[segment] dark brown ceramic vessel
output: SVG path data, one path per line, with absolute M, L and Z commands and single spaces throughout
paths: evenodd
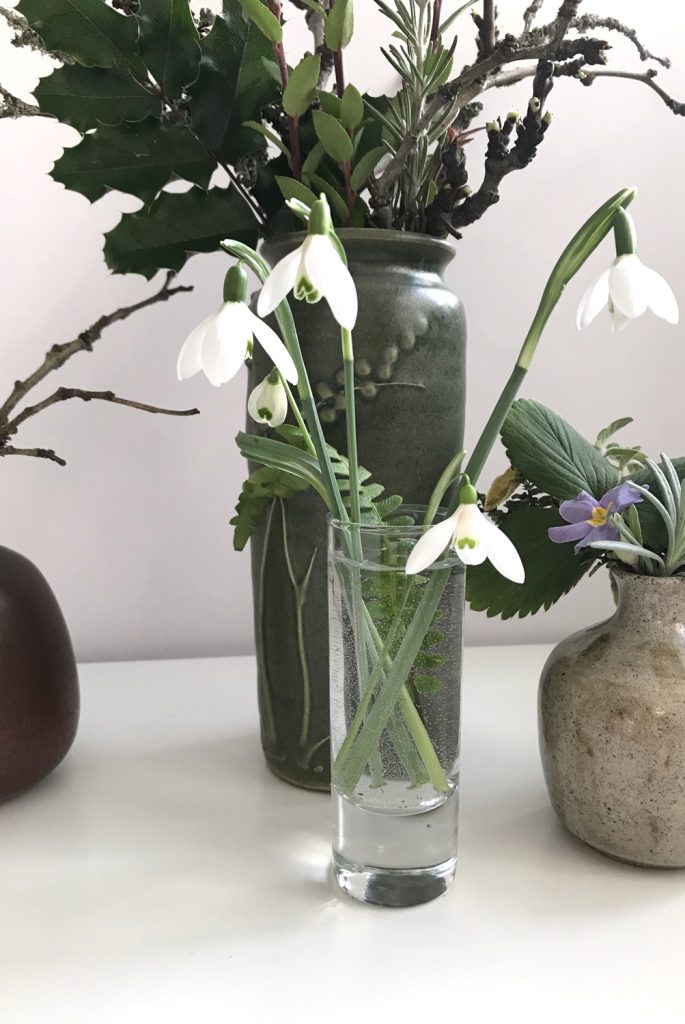
M 77 672 L 71 641 L 61 610 L 49 585 L 35 565 L 23 556 L 5 547 L 0 547 L 0 800 L 5 800 L 27 789 L 48 775 L 63 759 L 73 743 L 79 719 L 79 694 Z

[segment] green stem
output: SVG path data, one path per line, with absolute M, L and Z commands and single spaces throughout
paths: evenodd
M 347 456 L 349 465 L 351 522 L 356 525 L 361 523 L 358 458 L 356 421 L 354 356 L 351 332 L 342 327 L 341 336 L 344 370 L 344 388 L 346 407 Z M 356 531 L 353 530 L 353 539 Z
M 444 497 L 449 488 L 460 475 L 461 466 L 466 453 L 462 450 L 454 456 L 441 475 L 431 494 L 424 518 L 423 523 L 424 526 L 430 526 L 432 523 Z
M 285 390 L 289 405 L 296 421 L 296 423 L 302 434 L 309 453 L 316 457 L 316 450 L 310 434 L 288 382 L 281 375 L 281 381 Z

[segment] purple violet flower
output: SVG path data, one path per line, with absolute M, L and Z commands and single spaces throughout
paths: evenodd
M 623 483 L 608 491 L 599 501 L 583 490 L 576 499 L 563 502 L 559 510 L 562 517 L 569 525 L 549 528 L 548 533 L 549 539 L 555 543 L 564 543 L 576 541 L 574 551 L 578 551 L 597 541 L 612 541 L 620 539 L 619 531 L 610 521 L 610 517 L 643 500 L 638 490 L 631 483 Z

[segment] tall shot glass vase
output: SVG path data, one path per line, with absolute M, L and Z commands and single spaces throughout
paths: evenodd
M 331 720 L 334 826 L 333 849 L 334 874 L 339 886 L 352 897 L 373 904 L 401 907 L 426 902 L 445 892 L 455 874 L 457 852 L 460 710 L 464 593 L 464 569 L 452 551 L 418 576 L 405 575 L 407 557 L 424 530 L 422 508 L 403 508 L 400 525 L 359 525 L 329 521 L 329 587 Z

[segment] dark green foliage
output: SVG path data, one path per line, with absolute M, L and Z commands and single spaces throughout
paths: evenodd
M 200 55 L 199 37 L 191 14 L 188 0 L 141 0 L 137 17 L 140 28 L 140 51 L 147 68 L 166 97 L 176 98 L 182 95 L 183 88 L 192 84 L 198 78 Z
M 181 178 L 206 188 L 209 183 L 214 167 L 204 147 L 183 127 L 150 118 L 140 124 L 98 128 L 95 132 L 88 133 L 77 146 L 65 150 L 53 168 L 52 175 L 55 180 L 95 201 L 113 188 L 134 195 L 150 203 L 170 179 Z
M 236 507 L 236 513 L 230 521 L 235 528 L 233 541 L 235 550 L 242 551 L 253 533 L 262 523 L 272 501 L 277 498 L 286 498 L 293 494 L 307 490 L 309 485 L 291 474 L 267 467 L 260 467 L 252 473 L 244 483 Z
M 48 49 L 66 53 L 79 63 L 87 67 L 132 69 L 139 74 L 144 74 L 144 67 L 139 55 L 139 28 L 137 20 L 116 12 L 101 0 L 21 0 L 16 9 L 24 15 L 31 26 L 42 38 Z
M 195 186 L 187 193 L 162 193 L 149 209 L 124 215 L 118 225 L 108 234 L 105 249 L 106 262 L 115 273 L 140 273 L 150 280 L 159 268 L 180 269 L 190 253 L 212 251 L 218 247 L 219 241 L 229 235 L 249 245 L 256 245 L 257 231 L 251 214 L 235 190 L 214 188 L 207 192 Z
M 526 575 L 524 584 L 516 584 L 501 576 L 489 562 L 468 568 L 466 575 L 466 594 L 468 602 L 475 611 L 486 611 L 488 617 L 499 616 L 505 619 L 516 616 L 524 617 L 550 607 L 574 587 L 595 562 L 592 551 L 583 557 L 575 554 L 573 544 L 556 544 L 548 539 L 548 528 L 563 524 L 558 508 L 518 501 L 499 522 L 499 526 L 515 545 L 524 564 Z
M 75 64 L 58 68 L 49 76 L 41 79 L 34 92 L 34 96 L 41 110 L 56 117 L 61 121 L 83 132 L 101 125 L 117 125 L 123 122 L 140 122 L 150 115 L 159 117 L 161 110 L 161 99 L 145 90 L 129 72 L 115 69 L 88 68 Z

